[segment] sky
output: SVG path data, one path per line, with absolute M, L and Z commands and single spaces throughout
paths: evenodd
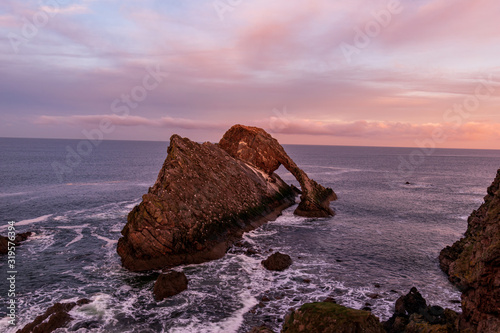
M 61 138 L 85 139 L 94 135 L 111 140 L 167 140 L 174 133 L 199 141 L 217 141 L 233 123 L 263 127 L 283 144 L 301 144 L 462 148 L 500 149 L 500 3 L 496 0 L 276 0 L 272 1 L 258 0 L 140 0 L 1 0 L 0 5 L 0 137 Z

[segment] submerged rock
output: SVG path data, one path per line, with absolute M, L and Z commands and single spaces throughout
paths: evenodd
M 383 333 L 385 332 L 378 318 L 366 311 L 352 309 L 330 302 L 322 302 L 318 303 L 310 303 L 302 305 L 299 309 L 286 316 L 283 328 L 281 333 L 307 333 L 311 332 L 320 333 L 328 333 L 332 332 L 345 333 L 354 333 L 358 332 L 369 333 Z
M 244 231 L 249 231 L 278 216 L 282 210 L 294 204 L 297 192 L 284 182 L 263 163 L 253 163 L 231 156 L 224 148 L 230 141 L 226 134 L 220 145 L 208 143 L 200 144 L 174 134 L 170 140 L 167 157 L 155 183 L 143 197 L 143 201 L 128 214 L 128 222 L 122 231 L 123 237 L 119 240 L 117 250 L 125 267 L 136 272 L 202 262 L 222 258 L 232 243 L 239 239 Z M 304 182 L 305 174 L 299 173 L 304 184 L 310 189 L 302 206 L 321 210 L 324 216 L 331 214 L 331 209 L 324 207 L 334 195 L 332 189 L 325 189 L 311 180 Z M 252 148 L 262 161 L 271 161 L 274 157 L 274 150 L 268 150 L 261 146 Z M 262 130 L 258 130 L 261 135 L 270 138 L 273 149 L 282 149 L 279 144 Z M 249 136 L 240 138 L 244 141 L 251 140 Z M 247 127 L 239 126 L 242 130 Z
M 449 275 L 449 280 L 457 286 L 462 292 L 462 314 L 459 321 L 459 328 L 464 331 L 487 333 L 500 332 L 500 170 L 498 170 L 496 178 L 488 189 L 484 202 L 478 210 L 473 212 L 468 220 L 468 226 L 465 237 L 441 251 L 439 258 L 442 270 Z
M 76 306 L 81 306 L 85 304 L 89 304 L 90 300 L 86 299 L 82 299 L 76 302 L 64 303 L 57 303 L 47 309 L 43 315 L 36 317 L 34 321 L 28 324 L 23 328 L 17 331 L 16 333 L 49 333 L 54 331 L 60 328 L 64 328 L 71 322 L 72 318 L 68 312 L 72 310 Z
M 154 284 L 153 293 L 156 301 L 160 301 L 164 299 L 178 294 L 183 291 L 187 289 L 188 285 L 188 280 L 183 272 L 172 271 L 168 273 L 160 275 Z
M 305 172 L 299 168 L 291 158 L 287 154 L 281 145 L 272 136 L 262 129 L 255 127 L 251 127 L 240 125 L 235 125 L 225 133 L 219 143 L 220 147 L 233 157 L 244 161 L 252 165 L 270 175 L 282 165 L 295 177 L 300 184 L 302 190 L 301 201 L 295 212 L 297 215 L 309 217 L 323 217 L 332 216 L 334 213 L 329 205 L 330 201 L 336 200 L 338 198 L 331 188 L 325 188 L 309 178 Z
M 286 269 L 292 264 L 292 260 L 290 256 L 285 254 L 281 254 L 280 252 L 276 252 L 270 256 L 265 260 L 262 261 L 262 265 L 267 269 L 273 271 L 282 271 Z

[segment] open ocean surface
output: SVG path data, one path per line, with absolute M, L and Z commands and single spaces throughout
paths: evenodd
M 468 150 L 438 149 L 410 173 L 402 163 L 418 150 L 411 148 L 390 148 L 311 146 L 283 146 L 295 162 L 315 180 L 325 186 L 332 187 L 340 198 L 332 204 L 338 214 L 333 218 L 315 219 L 293 216 L 293 206 L 277 219 L 244 236 L 261 254 L 250 256 L 230 252 L 222 259 L 203 264 L 179 267 L 189 279 L 188 291 L 158 303 L 152 297 L 152 289 L 157 273 L 143 274 L 129 272 L 121 267 L 116 245 L 128 213 L 153 184 L 166 156 L 168 142 L 105 141 L 60 181 L 51 166 L 52 162 L 65 163 L 67 145 L 76 148 L 77 140 L 0 139 L 0 234 L 5 235 L 8 221 L 15 221 L 18 232 L 32 231 L 36 234 L 16 249 L 18 323 L 16 328 L 8 327 L 6 314 L 7 290 L 7 256 L 0 258 L 0 332 L 15 332 L 55 303 L 88 298 L 93 302 L 70 313 L 74 320 L 67 332 L 231 332 L 246 333 L 251 327 L 264 324 L 278 330 L 287 311 L 306 302 L 319 301 L 331 295 L 340 304 L 360 309 L 368 302 L 374 314 L 385 320 L 391 315 L 395 300 L 415 285 L 429 303 L 458 310 L 460 294 L 440 271 L 437 258 L 441 249 L 459 239 L 466 229 L 468 215 L 481 204 L 500 164 L 500 150 Z M 285 272 L 268 272 L 259 264 L 271 250 L 289 254 L 295 263 Z M 279 173 L 285 181 L 298 185 L 292 175 L 280 168 Z M 271 301 L 258 303 L 266 295 Z

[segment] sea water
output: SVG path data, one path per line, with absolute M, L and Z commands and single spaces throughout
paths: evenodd
M 481 204 L 500 164 L 500 150 L 477 150 L 393 148 L 285 145 L 286 151 L 309 176 L 325 186 L 332 187 L 340 198 L 331 204 L 337 213 L 334 217 L 318 219 L 293 216 L 294 206 L 284 211 L 278 219 L 244 235 L 244 240 L 260 253 L 248 256 L 232 249 L 223 259 L 202 264 L 178 267 L 189 279 L 189 290 L 161 302 L 153 301 L 152 288 L 158 273 L 132 273 L 121 267 L 116 245 L 129 212 L 153 184 L 167 154 L 168 142 L 104 141 L 87 156 L 67 164 L 68 151 L 79 143 L 74 140 L 0 139 L 0 234 L 5 235 L 10 221 L 14 221 L 18 232 L 32 231 L 34 235 L 16 248 L 16 287 L 17 327 L 8 326 L 7 308 L 9 284 L 7 280 L 7 256 L 0 258 L 0 331 L 15 332 L 55 303 L 88 298 L 92 302 L 69 312 L 74 319 L 64 332 L 247 332 L 251 327 L 265 324 L 278 331 L 286 313 L 302 304 L 332 297 L 340 304 L 358 309 L 368 306 L 382 321 L 389 318 L 397 298 L 416 286 L 429 303 L 459 311 L 460 294 L 439 269 L 438 256 L 441 249 L 459 239 L 466 229 L 468 215 Z M 294 264 L 284 272 L 269 272 L 259 263 L 274 251 L 290 254 Z M 298 185 L 293 176 L 281 167 L 278 172 L 285 181 Z M 54 170 L 56 163 L 72 166 L 62 176 Z

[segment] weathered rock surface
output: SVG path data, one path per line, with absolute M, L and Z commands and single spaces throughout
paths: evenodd
M 462 314 L 459 321 L 460 330 L 466 332 L 496 333 L 500 331 L 500 170 L 498 170 L 496 178 L 493 183 L 488 189 L 484 202 L 479 209 L 473 212 L 468 220 L 468 227 L 464 238 L 442 250 L 439 258 L 441 267 L 449 276 L 450 281 L 456 285 L 462 292 Z
M 3 254 L 7 254 L 8 252 L 8 246 L 9 238 L 0 235 L 0 255 Z M 32 235 L 32 233 L 30 232 L 26 232 L 24 233 L 16 234 L 14 242 L 16 246 L 20 245 L 20 243 L 26 240 L 28 240 L 26 239 Z
M 301 307 L 285 317 L 282 333 L 307 333 L 311 332 L 320 333 L 381 333 L 385 332 L 378 318 L 366 311 L 356 310 L 344 307 L 331 302 L 322 302 L 318 303 L 310 303 L 302 305 Z
M 252 165 L 270 175 L 282 165 L 295 177 L 300 184 L 302 189 L 301 201 L 298 207 L 295 211 L 296 215 L 311 217 L 326 217 L 335 214 L 329 205 L 330 201 L 336 200 L 338 198 L 331 188 L 325 188 L 309 178 L 305 172 L 301 170 L 287 154 L 278 141 L 265 131 L 259 128 L 240 125 L 235 125 L 225 133 L 219 143 L 220 147 L 233 157 L 244 161 Z
M 292 264 L 292 260 L 290 256 L 285 254 L 281 254 L 280 252 L 276 252 L 270 256 L 266 259 L 262 261 L 262 265 L 267 269 L 273 271 L 282 271 L 286 269 Z
M 282 210 L 294 204 L 297 192 L 262 163 L 253 163 L 231 156 L 222 147 L 230 143 L 227 134 L 220 145 L 208 143 L 199 144 L 174 134 L 171 139 L 167 157 L 155 183 L 143 197 L 143 201 L 128 214 L 128 222 L 122 231 L 123 236 L 118 243 L 117 252 L 121 257 L 123 266 L 134 271 L 142 271 L 172 267 L 177 265 L 198 263 L 221 258 L 234 241 L 240 238 L 243 232 L 251 230 L 278 216 Z M 292 166 L 295 173 L 299 175 L 308 194 L 304 197 L 300 211 L 321 211 L 322 216 L 330 215 L 331 211 L 327 204 L 334 195 L 332 189 L 325 189 L 307 177 L 291 160 L 286 160 L 288 167 Z M 251 148 L 264 161 L 276 159 L 274 150 L 266 150 L 263 141 L 261 146 Z M 269 143 L 283 155 L 278 161 L 282 161 L 286 155 L 280 145 L 262 130 L 258 130 L 259 135 L 270 139 Z M 250 137 L 239 137 L 240 140 L 251 142 Z M 252 129 L 248 135 L 259 129 Z
M 451 310 L 442 308 L 438 306 L 428 306 L 426 301 L 416 288 L 412 288 L 408 294 L 400 297 L 395 304 L 395 313 L 389 320 L 383 323 L 384 329 L 389 333 L 399 333 L 403 332 L 408 333 L 453 333 L 457 332 L 456 327 L 458 314 Z
M 17 333 L 49 333 L 54 331 L 60 328 L 65 328 L 72 319 L 68 312 L 72 310 L 76 306 L 80 306 L 91 302 L 87 299 L 82 299 L 76 302 L 66 303 L 57 303 L 52 306 L 46 310 L 44 314 L 36 317 L 34 321 L 27 325 L 23 328 L 17 331 Z
M 183 272 L 172 271 L 168 273 L 160 275 L 154 284 L 153 293 L 156 301 L 160 301 L 164 299 L 178 294 L 183 291 L 187 289 L 188 285 L 188 280 Z

